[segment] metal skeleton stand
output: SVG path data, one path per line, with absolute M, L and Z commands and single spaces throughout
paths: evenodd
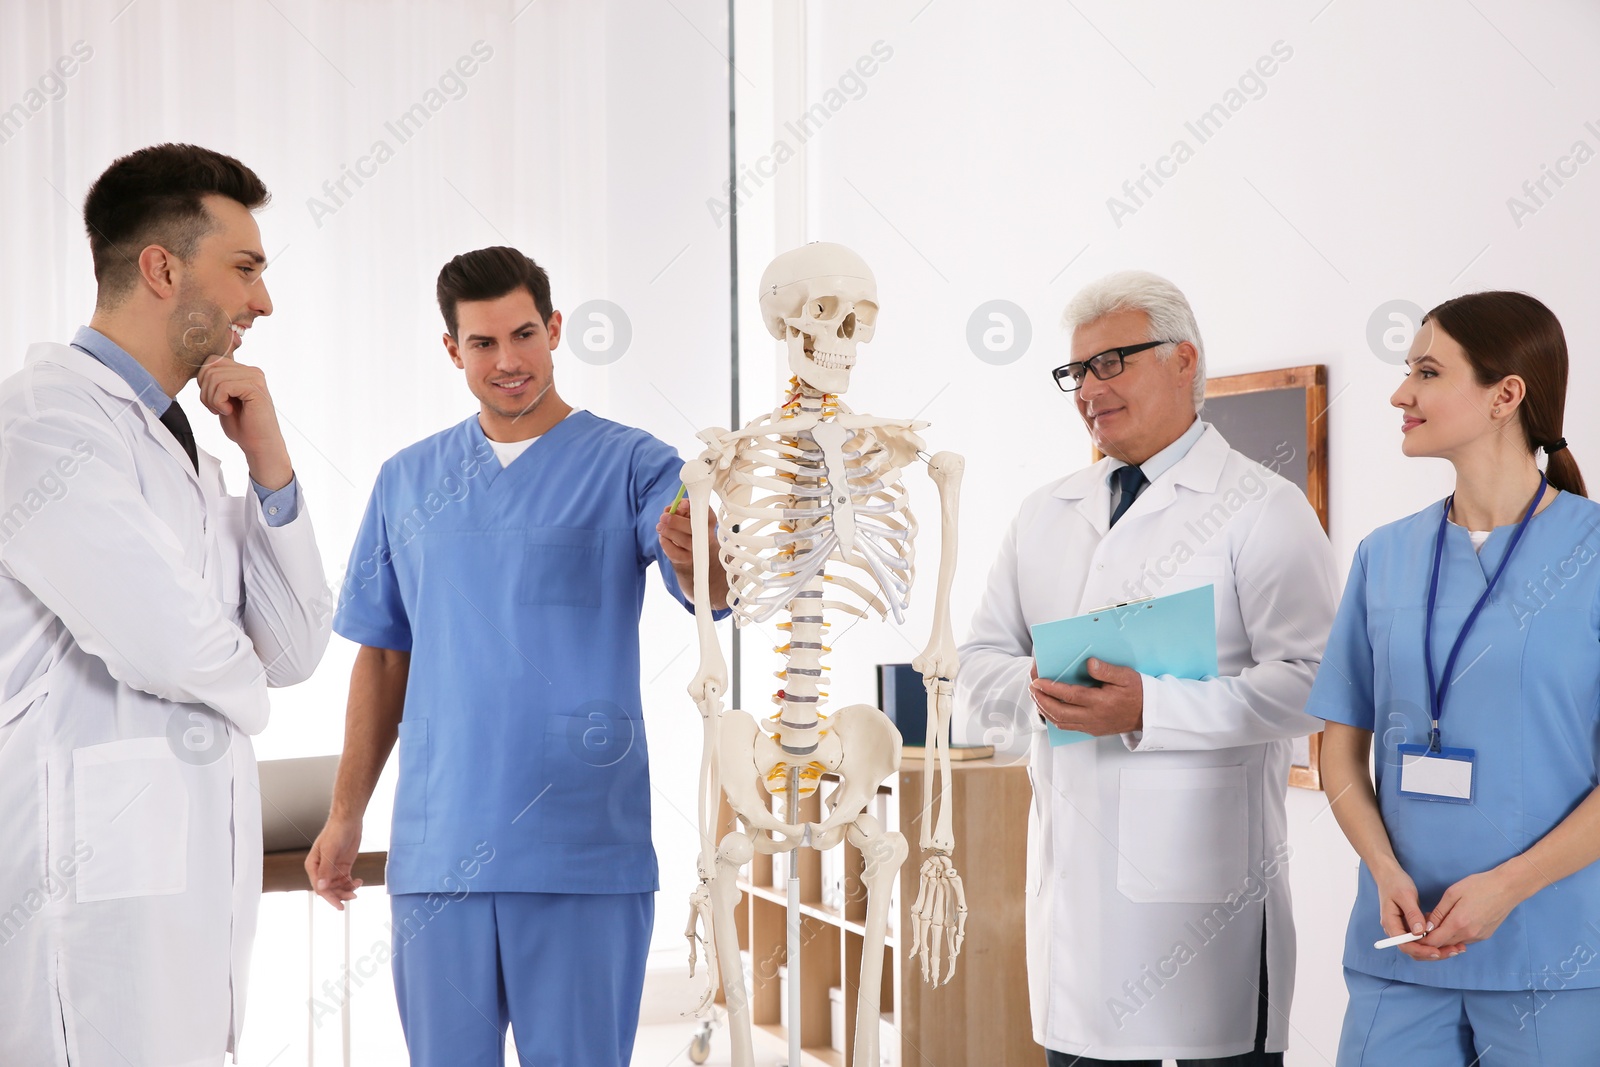
M 800 979 L 801 957 L 801 911 L 798 849 L 789 852 L 786 911 L 787 933 L 788 1021 L 789 1067 L 801 1067 L 801 984 Z M 800 802 L 799 767 L 792 764 L 788 769 L 787 782 L 787 819 L 796 820 Z M 802 841 L 803 846 L 810 845 L 810 830 L 808 826 Z
M 349 901 L 342 910 L 343 969 L 340 981 L 341 997 L 339 1009 L 340 1018 L 341 1064 L 346 1067 L 352 1063 L 350 1003 L 351 947 L 351 911 L 354 901 Z M 308 892 L 307 951 L 307 980 L 308 986 L 306 1039 L 308 1067 L 314 1067 L 316 1060 L 316 990 L 315 983 L 316 965 L 315 910 L 316 894 Z

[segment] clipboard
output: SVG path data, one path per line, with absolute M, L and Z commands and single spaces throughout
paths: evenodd
M 1209 584 L 1190 590 L 1111 605 L 1079 616 L 1031 626 L 1034 654 L 1040 676 L 1075 685 L 1096 685 L 1087 670 L 1087 660 L 1092 657 L 1154 676 L 1165 675 L 1191 679 L 1216 677 L 1218 668 L 1213 586 Z M 1047 724 L 1052 747 L 1094 739 L 1092 735 Z

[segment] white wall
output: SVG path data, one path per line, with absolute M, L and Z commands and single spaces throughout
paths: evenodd
M 1077 287 L 1113 269 L 1150 268 L 1180 284 L 1195 306 L 1214 376 L 1311 362 L 1328 364 L 1332 544 L 1342 572 L 1361 537 L 1376 526 L 1417 510 L 1449 491 L 1448 466 L 1400 457 L 1397 415 L 1386 403 L 1401 374 L 1368 346 L 1368 318 L 1387 301 L 1406 298 L 1425 309 L 1451 295 L 1484 288 L 1523 288 L 1548 303 L 1564 322 L 1573 356 L 1565 434 L 1579 462 L 1600 477 L 1600 435 L 1591 416 L 1600 390 L 1590 236 L 1600 227 L 1600 163 L 1584 165 L 1518 226 L 1506 201 L 1581 140 L 1600 152 L 1599 78 L 1589 57 L 1600 34 L 1600 11 L 1587 4 L 1305 2 L 1288 4 L 908 2 L 869 5 L 807 4 L 804 46 L 809 104 L 882 40 L 894 54 L 808 143 L 805 238 L 848 242 L 876 269 L 883 315 L 848 396 L 856 410 L 929 417 L 928 444 L 968 456 L 955 617 L 969 619 L 1006 522 L 1027 490 L 1087 463 L 1090 444 L 1069 402 L 1045 373 L 1067 358 L 1059 311 Z M 1332 1063 L 1345 997 L 1338 959 L 1354 887 L 1355 859 L 1320 795 L 1292 789 L 1289 804 L 1300 951 L 1290 1064 Z M 835 647 L 836 702 L 871 695 L 871 663 L 907 659 L 927 635 L 931 585 L 906 627 L 861 625 Z M 1016 302 L 1032 321 L 1032 346 L 1014 363 L 998 367 L 976 359 L 964 340 L 968 316 L 984 300 Z M 1279 43 L 1287 55 L 1205 144 L 1185 129 Z M 1194 154 L 1117 224 L 1106 203 L 1183 138 Z M 914 479 L 926 531 L 919 558 L 937 558 L 932 486 Z

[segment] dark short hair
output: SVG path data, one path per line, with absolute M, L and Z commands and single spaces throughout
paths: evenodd
M 183 260 L 193 256 L 200 240 L 215 227 L 201 200 L 207 193 L 225 196 L 253 211 L 267 203 L 271 195 L 256 173 L 235 158 L 195 145 L 164 143 L 135 151 L 116 160 L 91 186 L 84 203 L 84 217 L 100 292 L 97 304 L 108 306 L 134 285 L 138 275 L 137 258 L 145 247 L 157 243 Z
M 458 334 L 457 304 L 462 301 L 492 300 L 520 289 L 526 290 L 533 299 L 544 322 L 548 323 L 553 313 L 549 279 L 545 271 L 532 259 L 514 248 L 493 246 L 458 255 L 446 264 L 439 274 L 436 286 L 437 300 L 449 334 L 453 339 Z

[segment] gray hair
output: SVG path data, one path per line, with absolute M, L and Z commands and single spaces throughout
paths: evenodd
M 1192 309 L 1183 293 L 1169 281 L 1153 273 L 1142 271 L 1123 271 L 1106 276 L 1086 285 L 1071 298 L 1063 314 L 1062 324 L 1070 331 L 1116 312 L 1143 311 L 1149 320 L 1149 340 L 1188 341 L 1196 348 L 1197 358 L 1193 389 L 1193 401 L 1196 412 L 1203 410 L 1206 379 L 1204 347 Z M 1164 361 L 1172 356 L 1170 349 L 1157 350 L 1158 358 Z

